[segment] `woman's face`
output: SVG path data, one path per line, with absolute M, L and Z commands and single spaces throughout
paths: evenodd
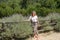
M 32 12 L 32 16 L 35 16 L 36 14 L 36 12 Z

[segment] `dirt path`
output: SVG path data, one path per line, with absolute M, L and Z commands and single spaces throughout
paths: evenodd
M 42 33 L 38 35 L 38 39 L 41 40 L 60 40 L 60 33 L 59 33 L 53 32 L 55 33 Z M 30 38 L 27 40 L 37 40 L 34 38 Z

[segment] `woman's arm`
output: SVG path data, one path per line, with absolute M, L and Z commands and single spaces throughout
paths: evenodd
M 30 21 L 31 20 L 31 16 L 30 15 L 29 19 L 23 21 Z

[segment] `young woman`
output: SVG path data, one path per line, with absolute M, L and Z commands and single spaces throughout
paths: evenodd
M 35 11 L 32 11 L 32 14 L 29 18 L 29 19 L 31 22 L 31 23 L 33 30 L 33 35 L 38 35 L 38 29 L 37 31 L 38 23 L 38 17 Z
M 38 23 L 38 17 L 35 11 L 32 11 L 32 13 L 28 20 L 24 20 L 27 21 L 31 21 L 31 23 L 33 30 L 33 34 L 36 39 L 38 35 L 38 29 L 37 31 Z

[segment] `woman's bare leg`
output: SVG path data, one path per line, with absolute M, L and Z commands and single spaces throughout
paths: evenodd
M 38 40 L 38 32 L 37 28 L 37 24 L 36 22 L 34 29 L 34 38 L 36 38 L 36 40 Z

